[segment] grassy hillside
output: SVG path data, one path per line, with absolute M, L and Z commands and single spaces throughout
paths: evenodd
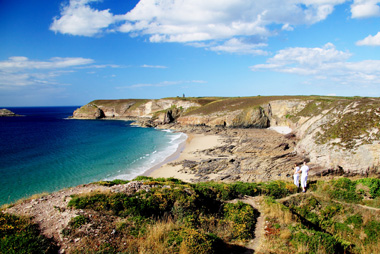
M 187 112 L 186 115 L 192 115 L 201 114 L 205 115 L 215 113 L 221 111 L 231 111 L 250 108 L 257 107 L 261 105 L 269 103 L 270 101 L 279 100 L 291 100 L 295 99 L 304 100 L 309 100 L 316 101 L 320 100 L 325 101 L 323 100 L 332 101 L 351 100 L 353 99 L 342 97 L 338 97 L 316 96 L 256 96 L 252 97 L 220 97 L 212 98 L 215 100 L 211 100 L 206 104 L 202 104 L 202 107 Z M 308 110 L 309 113 L 318 113 L 311 110 L 314 109 L 310 109 L 311 111 Z M 305 112 L 301 113 L 302 116 Z
M 380 179 L 368 178 L 353 180 L 345 178 L 329 181 L 316 181 L 311 183 L 307 194 L 300 193 L 291 182 L 275 181 L 264 183 L 244 183 L 238 182 L 229 184 L 212 182 L 195 184 L 190 184 L 174 179 L 155 179 L 147 177 L 137 177 L 136 181 L 141 181 L 145 189 L 134 193 L 96 193 L 76 195 L 71 198 L 68 209 L 80 209 L 81 215 L 74 217 L 62 232 L 63 238 L 71 239 L 72 253 L 244 253 L 248 242 L 255 237 L 254 232 L 259 216 L 265 216 L 264 253 L 380 253 Z M 40 246 L 35 253 L 44 253 L 56 250 L 55 244 L 41 236 L 35 225 L 28 220 L 0 213 L 0 229 L 1 253 L 26 253 L 35 246 Z M 238 201 L 233 204 L 229 201 L 244 197 L 262 197 L 264 202 L 258 211 L 249 204 Z M 108 186 L 124 184 L 128 182 L 118 180 L 111 182 L 94 183 Z

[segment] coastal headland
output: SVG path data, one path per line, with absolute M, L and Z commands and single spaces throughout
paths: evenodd
M 268 97 L 257 96 L 237 98 L 168 98 L 157 100 L 95 100 L 73 112 L 73 119 L 132 120 L 139 126 L 166 129 L 186 133 L 187 139 L 170 158 L 131 181 L 102 181 L 33 197 L 4 208 L 0 214 L 0 233 L 4 233 L 4 246 L 13 246 L 13 242 L 27 238 L 41 248 L 42 252 L 61 253 L 78 253 L 87 251 L 93 253 L 283 253 L 377 253 L 380 249 L 380 185 L 379 174 L 380 142 L 380 98 L 352 98 L 312 96 Z M 305 162 L 311 167 L 307 192 L 302 194 L 292 182 L 294 164 Z M 38 230 L 21 234 L 16 230 L 33 224 Z
M 133 120 L 140 126 L 175 130 L 187 133 L 210 134 L 219 135 L 224 137 L 223 149 L 212 151 L 214 157 L 208 165 L 216 164 L 218 160 L 224 164 L 234 164 L 237 170 L 224 170 L 227 179 L 255 180 L 261 177 L 265 180 L 283 178 L 287 169 L 291 168 L 295 162 L 310 161 L 317 174 L 343 173 L 347 175 L 367 175 L 371 172 L 377 172 L 380 164 L 380 98 L 344 97 L 301 96 L 258 96 L 254 97 L 241 97 L 223 98 L 218 97 L 186 98 L 181 97 L 152 100 L 95 100 L 76 110 L 73 114 L 74 119 L 126 119 Z M 285 135 L 278 135 L 273 129 L 286 128 L 292 132 Z M 215 159 L 219 156 L 229 156 L 233 161 L 227 163 L 227 159 L 222 157 Z M 195 170 L 181 170 L 185 172 L 197 171 L 194 167 L 190 167 Z M 260 157 L 259 161 L 253 162 L 254 158 Z M 214 171 L 222 172 L 220 167 Z M 252 171 L 258 172 L 255 177 Z

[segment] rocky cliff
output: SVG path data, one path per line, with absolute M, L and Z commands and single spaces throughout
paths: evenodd
M 202 126 L 236 128 L 265 128 L 277 126 L 286 126 L 291 128 L 298 141 L 295 147 L 294 152 L 325 169 L 346 171 L 346 173 L 365 174 L 372 170 L 378 170 L 380 162 L 380 98 L 356 98 L 305 96 L 264 97 L 258 96 L 257 97 L 221 98 L 210 97 L 204 98 L 170 98 L 155 100 L 100 100 L 94 101 L 82 107 L 74 112 L 73 118 L 80 119 L 135 119 L 143 126 L 157 126 L 170 123 L 175 123 L 179 126 Z

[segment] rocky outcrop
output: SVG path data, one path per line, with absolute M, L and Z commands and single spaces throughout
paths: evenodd
M 296 118 L 298 126 L 295 130 L 299 140 L 296 150 L 299 153 L 306 154 L 313 161 L 330 169 L 338 169 L 355 174 L 367 174 L 372 170 L 377 170 L 380 165 L 380 99 L 359 99 L 357 100 L 343 100 L 336 102 L 309 102 L 309 107 L 315 108 L 316 112 Z
M 259 129 L 278 126 L 289 127 L 293 130 L 293 134 L 298 140 L 294 150 L 300 157 L 308 158 L 314 163 L 319 165 L 326 170 L 338 170 L 357 174 L 361 174 L 380 168 L 380 99 L 374 98 L 348 98 L 307 96 L 289 97 L 256 97 L 232 98 L 211 98 L 200 103 L 200 98 L 145 100 L 136 100 L 94 101 L 74 112 L 74 118 L 98 119 L 102 118 L 121 119 L 135 119 L 140 126 L 151 127 L 174 123 L 178 126 L 197 126 L 239 128 L 252 128 Z
M 150 119 L 154 117 L 158 118 L 160 112 L 165 113 L 167 109 L 176 108 L 184 110 L 193 107 L 198 107 L 201 105 L 195 102 L 177 99 L 144 100 L 130 99 L 124 100 L 97 100 L 83 106 L 75 111 L 74 112 L 72 117 L 75 119 L 99 119 L 103 118 L 110 119 L 136 119 L 140 118 L 144 119 L 148 118 Z M 172 110 L 172 115 L 176 115 L 176 112 Z M 163 118 L 161 122 L 165 122 Z
M 73 118 L 78 119 L 100 119 L 105 117 L 105 115 L 104 111 L 97 106 L 93 104 L 87 104 L 76 110 L 75 110 L 73 114 Z
M 187 133 L 191 136 L 191 133 L 200 133 L 217 134 L 223 137 L 223 145 L 200 151 L 195 152 L 197 158 L 204 158 L 199 159 L 179 161 L 171 164 L 173 166 L 182 165 L 180 172 L 194 175 L 192 181 L 196 182 L 212 180 L 210 179 L 225 181 L 246 181 L 244 182 L 275 180 L 287 180 L 292 179 L 292 170 L 295 163 L 302 163 L 305 158 L 295 153 L 296 139 L 292 136 L 285 136 L 267 129 L 256 129 L 238 128 L 234 129 L 230 128 L 199 126 L 195 127 L 179 127 L 178 129 Z M 319 165 L 309 164 L 315 169 Z
M 0 109 L 0 117 L 11 117 L 22 116 L 17 114 L 16 114 L 13 112 L 7 109 Z
M 268 116 L 265 111 L 262 107 L 255 107 L 242 110 L 238 110 L 230 112 L 226 111 L 219 112 L 208 115 L 196 115 L 182 116 L 176 121 L 182 125 L 202 125 L 214 127 L 218 127 L 220 126 L 234 128 L 268 128 L 270 125 L 270 121 Z

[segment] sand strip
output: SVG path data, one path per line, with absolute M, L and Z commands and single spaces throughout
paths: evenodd
M 188 134 L 188 137 L 185 143 L 185 146 L 180 149 L 174 154 L 165 161 L 165 164 L 147 171 L 144 175 L 148 175 L 155 178 L 162 177 L 167 178 L 172 177 L 186 181 L 191 181 L 192 178 L 194 178 L 194 174 L 178 172 L 178 170 L 182 169 L 181 165 L 174 166 L 167 163 L 172 162 L 177 162 L 187 160 L 200 161 L 209 158 L 208 156 L 198 153 L 201 151 L 222 145 L 224 140 L 221 136 L 215 135 L 193 134 Z

